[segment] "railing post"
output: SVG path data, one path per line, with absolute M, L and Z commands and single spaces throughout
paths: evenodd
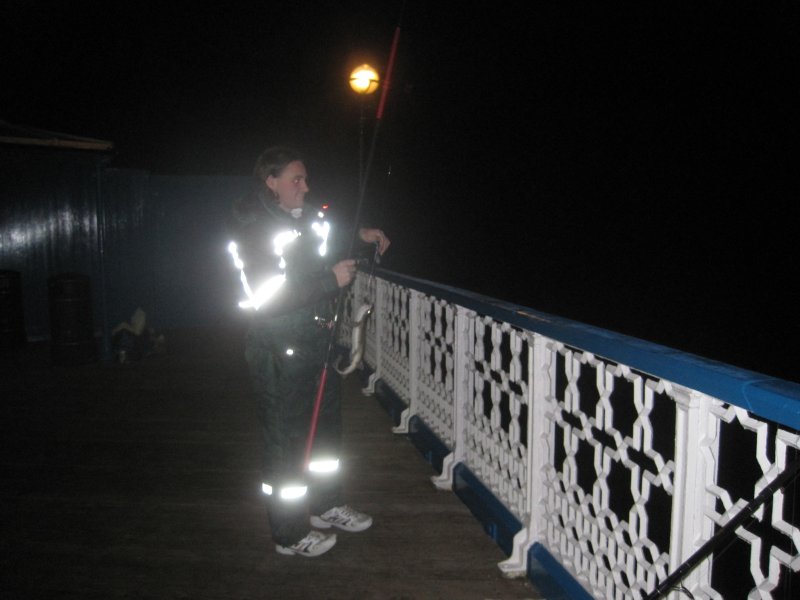
M 675 476 L 672 503 L 672 516 L 669 572 L 672 572 L 694 553 L 701 544 L 713 535 L 714 523 L 704 515 L 707 484 L 716 481 L 717 462 L 719 438 L 719 421 L 712 417 L 710 396 L 671 383 L 676 409 L 675 452 Z M 702 586 L 711 584 L 711 558 L 686 575 L 682 585 L 696 594 Z M 677 600 L 683 597 L 673 592 L 668 598 Z
M 443 459 L 442 470 L 441 474 L 430 479 L 436 488 L 444 490 L 452 490 L 453 482 L 453 469 L 458 463 L 463 461 L 466 443 L 466 417 L 465 413 L 471 400 L 470 370 L 469 365 L 473 355 L 471 345 L 474 338 L 474 317 L 475 313 L 461 306 L 456 305 L 456 313 L 454 327 L 453 353 L 454 357 L 453 390 L 453 429 L 452 433 L 453 445 L 452 451 Z
M 420 355 L 421 347 L 420 304 L 421 292 L 414 290 L 409 290 L 408 358 L 408 389 L 409 393 L 408 406 L 400 415 L 399 424 L 391 430 L 398 434 L 406 434 L 410 431 L 408 425 L 410 417 L 417 413 L 419 378 Z
M 527 427 L 528 435 L 526 463 L 527 467 L 527 483 L 525 507 L 528 518 L 514 538 L 512 552 L 508 559 L 497 564 L 505 577 L 521 577 L 527 574 L 528 551 L 539 540 L 545 527 L 544 518 L 544 482 L 539 480 L 545 472 L 546 463 L 553 461 L 549 454 L 552 443 L 548 441 L 549 429 L 547 415 L 547 406 L 555 366 L 550 359 L 547 347 L 548 339 L 541 335 L 527 332 L 529 349 L 528 358 L 528 404 Z
M 375 365 L 374 372 L 369 376 L 367 384 L 361 391 L 366 396 L 374 395 L 376 382 L 381 378 L 382 368 L 382 343 L 384 324 L 387 318 L 387 310 L 385 304 L 386 289 L 389 283 L 382 279 L 377 279 L 375 287 L 374 310 L 373 317 L 375 324 L 375 338 L 373 346 L 375 353 L 374 359 Z

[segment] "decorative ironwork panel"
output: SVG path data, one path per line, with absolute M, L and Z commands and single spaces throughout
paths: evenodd
M 599 598 L 638 598 L 667 575 L 674 468 L 675 409 L 668 384 L 649 379 L 627 367 L 602 360 L 593 355 L 554 342 L 548 345 L 553 376 L 547 417 L 550 422 L 547 443 L 551 452 L 544 479 L 547 486 L 544 539 L 565 567 Z
M 453 421 L 454 411 L 454 340 L 455 308 L 451 303 L 428 296 L 423 296 L 420 307 L 420 331 L 416 333 L 421 337 L 419 366 L 417 372 L 419 403 L 418 414 L 446 445 L 452 449 L 454 441 Z
M 467 444 L 464 461 L 478 478 L 521 520 L 527 519 L 529 511 L 526 507 L 529 473 L 526 464 L 528 441 L 527 423 L 528 405 L 528 358 L 529 346 L 525 332 L 506 323 L 496 321 L 487 316 L 475 316 L 474 321 L 474 337 L 468 350 L 470 381 L 466 412 Z
M 379 293 L 383 293 L 382 314 L 378 317 L 383 319 L 382 337 L 380 341 L 382 349 L 381 375 L 388 385 L 404 400 L 409 400 L 408 391 L 410 387 L 409 376 L 409 304 L 410 292 L 407 288 L 388 282 Z
M 800 588 L 800 506 L 798 489 L 796 485 L 778 493 L 755 513 L 753 522 L 737 529 L 735 541 L 715 554 L 711 571 L 711 582 L 700 590 L 704 597 L 720 599 L 738 597 L 761 598 L 783 598 Z M 719 447 L 715 472 L 706 473 L 706 491 L 708 495 L 704 513 L 719 528 L 727 523 L 798 455 L 800 435 L 755 417 L 742 408 L 714 400 L 710 411 L 719 422 Z

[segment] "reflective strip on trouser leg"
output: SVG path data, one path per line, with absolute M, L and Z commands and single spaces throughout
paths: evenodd
M 333 507 L 343 504 L 342 491 L 340 455 L 341 447 L 341 419 L 340 376 L 333 371 L 329 373 L 328 382 L 324 391 L 317 431 L 312 450 L 312 459 L 308 467 L 308 474 L 310 487 L 309 506 L 312 514 L 318 515 Z
M 331 508 L 341 504 L 341 483 L 339 475 L 339 458 L 320 458 L 311 459 L 308 467 L 310 482 L 312 489 L 310 501 L 310 507 L 312 514 L 319 515 Z
M 318 475 L 329 475 L 338 472 L 339 468 L 339 459 L 335 458 L 324 458 L 322 459 L 312 459 L 309 464 L 308 469 L 310 472 Z
M 289 483 L 283 484 L 273 480 L 274 485 L 266 482 L 261 487 L 266 492 L 273 491 L 266 495 L 267 511 L 272 539 L 275 543 L 284 546 L 289 546 L 301 540 L 309 531 L 308 514 L 308 504 L 309 490 L 305 485 Z
M 277 497 L 286 501 L 296 500 L 305 497 L 309 488 L 304 485 L 284 485 L 277 489 Z M 262 492 L 269 496 L 272 496 L 275 490 L 272 485 L 265 482 L 262 485 Z

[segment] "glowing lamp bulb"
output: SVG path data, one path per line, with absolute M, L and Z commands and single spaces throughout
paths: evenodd
M 363 64 L 352 71 L 349 82 L 351 87 L 356 93 L 364 95 L 371 94 L 377 90 L 379 83 L 379 77 L 376 71 L 367 64 Z

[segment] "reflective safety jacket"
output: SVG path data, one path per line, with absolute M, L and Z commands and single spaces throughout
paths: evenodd
M 255 313 L 257 320 L 293 314 L 299 317 L 326 319 L 332 318 L 331 301 L 338 289 L 336 278 L 331 269 L 331 227 L 323 210 L 307 206 L 303 209 L 296 209 L 294 216 L 266 200 L 246 215 L 240 215 L 234 238 L 227 246 L 235 267 L 239 270 L 241 286 L 241 308 Z
M 254 316 L 245 341 L 245 354 L 255 386 L 264 445 L 262 459 L 264 493 L 270 498 L 270 521 L 274 539 L 282 545 L 299 540 L 308 530 L 308 506 L 323 511 L 342 503 L 338 495 L 341 484 L 337 475 L 341 433 L 341 413 L 338 375 L 333 372 L 323 390 L 310 464 L 305 466 L 305 450 L 320 377 L 329 342 L 330 329 L 323 326 L 333 318 L 334 303 L 339 289 L 330 265 L 339 258 L 331 245 L 334 240 L 324 212 L 308 206 L 293 216 L 268 201 L 253 202 L 249 197 L 245 213 L 241 208 L 236 215 L 229 251 L 240 276 L 240 306 Z

